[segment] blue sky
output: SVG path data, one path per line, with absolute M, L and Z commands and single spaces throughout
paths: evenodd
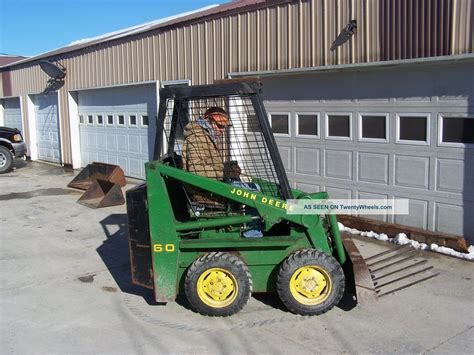
M 62 47 L 74 41 L 95 36 L 185 12 L 195 10 L 209 5 L 230 2 L 230 0 L 0 0 L 0 53 L 5 54 L 32 56 Z

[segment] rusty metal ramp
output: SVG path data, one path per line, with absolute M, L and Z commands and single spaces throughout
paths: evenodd
M 420 251 L 415 249 L 409 245 L 398 246 L 392 247 L 385 251 L 364 258 L 348 233 L 341 233 L 345 249 L 350 259 L 350 266 L 353 271 L 353 282 L 355 286 L 355 292 L 358 304 L 362 306 L 371 304 L 381 297 L 391 294 L 432 278 L 439 274 L 433 270 L 433 266 L 428 265 L 428 260 L 423 258 Z
M 440 275 L 434 271 L 434 266 L 428 264 L 428 260 L 423 258 L 420 251 L 408 245 L 399 246 L 371 256 L 365 259 L 378 297 L 382 297 L 393 293 Z

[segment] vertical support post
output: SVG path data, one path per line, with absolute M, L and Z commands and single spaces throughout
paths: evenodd
M 255 94 L 250 96 L 258 120 L 263 134 L 268 146 L 269 153 L 273 161 L 280 186 L 282 198 L 287 199 L 292 199 L 293 197 L 292 193 L 285 170 L 278 149 L 275 139 L 271 131 L 271 128 L 267 118 L 267 114 L 263 105 L 257 96 L 259 94 Z

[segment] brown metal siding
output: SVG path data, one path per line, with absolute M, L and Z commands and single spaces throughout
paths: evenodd
M 179 24 L 172 28 L 160 28 L 150 32 L 96 45 L 79 51 L 67 53 L 57 57 L 67 69 L 66 82 L 60 93 L 63 159 L 66 164 L 71 164 L 71 155 L 67 95 L 67 90 L 108 86 L 156 80 L 191 79 L 193 84 L 211 83 L 215 80 L 224 78 L 228 72 L 269 70 L 356 63 L 427 56 L 465 53 L 473 51 L 472 26 L 472 0 L 301 0 L 273 5 L 269 1 L 265 7 L 245 11 L 235 14 L 212 18 L 196 23 Z M 42 92 L 46 84 L 47 78 L 35 64 L 26 63 L 14 67 L 11 72 L 12 95 L 16 96 Z M 357 33 L 346 43 L 333 51 L 329 50 L 333 41 L 351 19 L 356 19 L 358 23 Z
M 415 1 L 405 0 L 382 0 L 380 10 L 381 55 L 381 60 L 390 60 L 449 55 L 454 54 L 469 53 L 473 51 L 472 37 L 473 27 L 473 8 L 471 0 L 419 0 Z
M 472 0 L 453 0 L 452 28 L 451 49 L 451 54 L 459 54 L 474 51 L 474 6 Z
M 6 97 L 8 96 L 12 96 L 11 74 L 11 72 L 9 71 L 3 71 L 5 72 L 0 72 L 1 78 L 1 90 L 2 90 L 1 94 Z

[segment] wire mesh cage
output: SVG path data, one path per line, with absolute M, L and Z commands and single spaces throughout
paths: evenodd
M 283 199 L 281 188 L 274 160 L 271 155 L 262 127 L 262 121 L 267 119 L 265 115 L 258 117 L 258 112 L 253 105 L 252 94 L 239 94 L 237 95 L 228 95 L 168 98 L 166 102 L 166 112 L 163 124 L 163 143 L 162 150 L 165 154 L 166 159 L 171 160 L 173 165 L 198 175 L 218 180 L 243 189 L 257 191 L 267 196 Z M 210 198 L 209 194 L 191 186 L 184 186 L 187 197 L 200 203 L 220 205 L 229 203 L 214 196 Z M 217 112 L 217 116 L 209 114 L 209 112 Z

